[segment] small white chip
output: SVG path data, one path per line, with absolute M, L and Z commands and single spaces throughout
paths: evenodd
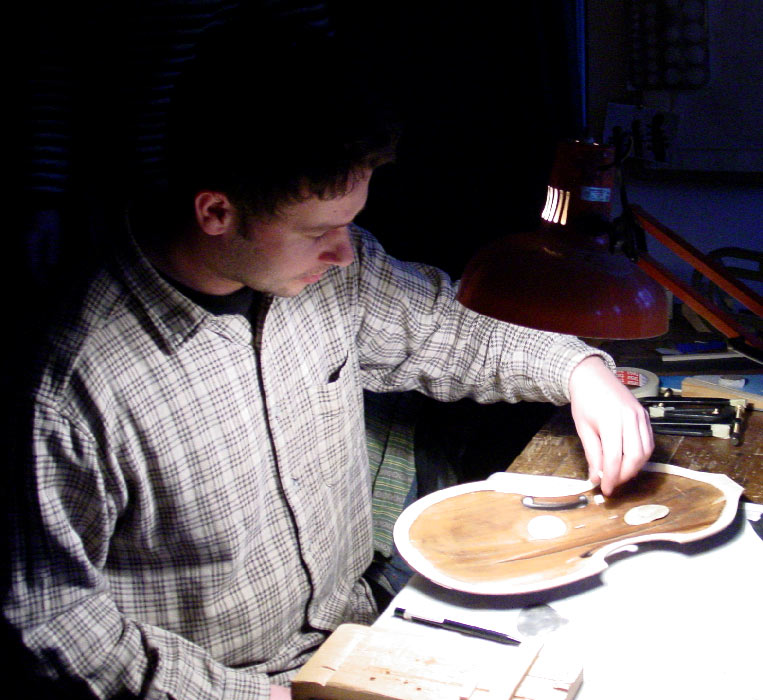
M 537 540 L 541 540 L 552 539 L 564 535 L 567 531 L 567 526 L 561 518 L 551 515 L 542 515 L 534 518 L 527 523 L 527 528 L 530 539 Z
M 630 525 L 642 525 L 663 518 L 669 514 L 670 510 L 667 506 L 660 504 L 644 504 L 646 505 L 637 506 L 627 511 L 624 517 L 625 522 Z

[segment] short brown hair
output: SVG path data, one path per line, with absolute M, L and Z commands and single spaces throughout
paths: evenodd
M 186 202 L 200 189 L 220 190 L 251 214 L 274 214 L 282 204 L 303 198 L 306 193 L 330 199 L 346 192 L 359 172 L 393 160 L 399 133 L 398 123 L 378 81 L 373 81 L 363 67 L 363 58 L 338 36 L 302 37 L 297 41 L 265 23 L 256 25 L 236 21 L 212 32 L 180 82 L 172 100 L 168 148 L 169 184 L 174 197 Z

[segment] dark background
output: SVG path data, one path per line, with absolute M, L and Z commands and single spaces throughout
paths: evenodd
M 544 182 L 557 138 L 580 136 L 583 126 L 578 35 L 581 2 L 573 0 L 537 0 L 525 3 L 444 3 L 431 0 L 328 0 L 312 3 L 301 0 L 277 0 L 270 4 L 300 31 L 306 26 L 346 33 L 390 84 L 402 108 L 405 129 L 397 164 L 378 171 L 367 210 L 361 220 L 398 256 L 437 264 L 457 277 L 476 246 L 498 235 L 535 224 L 546 192 Z M 160 178 L 165 112 L 175 75 L 190 56 L 204 26 L 240 3 L 227 0 L 154 0 L 64 4 L 37 0 L 16 11 L 19 19 L 11 24 L 22 35 L 14 74 L 20 81 L 14 113 L 20 121 L 9 146 L 20 156 L 18 222 L 12 253 L 35 286 L 44 288 L 94 260 L 122 225 L 125 204 Z M 342 79 L 317 73 L 316 79 Z
M 398 88 L 406 122 L 397 165 L 376 174 L 366 218 L 368 225 L 398 257 L 431 262 L 458 276 L 475 247 L 497 236 L 536 225 L 546 191 L 545 181 L 557 139 L 581 136 L 583 125 L 575 16 L 577 3 L 558 0 L 510 4 L 510 11 L 501 3 L 441 3 L 428 0 L 415 3 L 393 0 L 389 2 L 338 2 L 340 20 L 352 30 Z

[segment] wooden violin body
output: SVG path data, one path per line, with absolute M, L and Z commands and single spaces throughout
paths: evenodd
M 607 567 L 606 557 L 645 541 L 662 540 L 685 542 L 704 538 L 726 527 L 735 515 L 742 488 L 726 476 L 703 473 L 662 464 L 649 464 L 638 476 L 618 489 L 614 495 L 605 499 L 596 488 L 580 492 L 588 482 L 548 477 L 503 473 L 484 481 L 452 487 L 430 495 L 411 505 L 401 516 L 395 528 L 395 541 L 402 555 L 421 574 L 443 586 L 474 593 L 499 594 L 522 593 L 554 587 L 597 574 Z M 544 496 L 544 481 L 554 485 L 553 495 Z

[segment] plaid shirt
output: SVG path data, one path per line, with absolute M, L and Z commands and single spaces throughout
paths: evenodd
M 76 314 L 55 333 L 34 397 L 32 457 L 14 555 L 13 587 L 4 611 L 48 674 L 84 678 L 97 696 L 108 696 L 124 688 L 144 698 L 267 698 L 269 682 L 285 682 L 335 627 L 345 621 L 370 622 L 377 611 L 361 576 L 372 559 L 371 492 L 364 432 L 362 388 L 378 391 L 417 389 L 444 401 L 470 396 L 482 401 L 530 399 L 565 403 L 570 370 L 592 350 L 575 339 L 498 323 L 469 312 L 454 301 L 455 288 L 441 271 L 388 258 L 371 236 L 354 226 L 355 263 L 333 270 L 296 297 L 267 299 L 253 328 L 242 315 L 210 315 L 165 282 L 134 247 L 94 280 Z

